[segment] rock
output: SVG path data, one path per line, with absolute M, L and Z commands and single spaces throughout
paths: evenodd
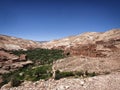
M 0 69 L 0 74 L 10 73 L 10 71 L 2 69 Z
M 92 77 L 82 79 L 78 78 L 77 79 L 73 78 L 66 78 L 58 80 L 47 80 L 49 81 L 41 80 L 36 82 L 37 84 L 33 84 L 36 83 L 34 82 L 26 81 L 21 84 L 22 85 L 16 88 L 17 87 L 12 87 L 8 89 L 11 90 L 120 90 L 120 72 L 115 72 L 107 75 L 103 75 Z M 4 88 L 4 90 L 8 90 L 6 89 Z M 2 88 L 1 90 L 3 90 Z
M 21 68 L 23 68 L 23 65 L 19 63 L 15 63 L 11 65 L 11 69 L 16 69 L 14 70 Z
M 85 82 L 81 80 L 80 84 L 83 86 Z
M 29 60 L 28 62 L 25 54 L 21 54 L 20 57 L 17 56 L 11 53 L 7 52 L 3 50 L 1 50 L 0 53 L 0 74 L 9 73 L 11 71 L 18 70 L 16 69 L 22 68 L 27 65 L 34 63 L 33 62 Z
M 6 65 L 2 67 L 4 70 L 10 70 L 11 66 L 10 68 L 10 65 Z
M 25 54 L 21 54 L 19 58 L 20 61 L 26 61 L 27 60 L 27 56 Z
M 0 76 L 0 85 L 3 81 L 2 76 Z
M 1 87 L 1 90 L 6 90 L 11 88 L 12 86 L 11 87 L 11 82 L 7 82 L 9 83 L 4 85 Z
M 22 65 L 24 66 L 28 65 L 33 64 L 33 62 L 29 60 L 25 62 L 21 62 Z

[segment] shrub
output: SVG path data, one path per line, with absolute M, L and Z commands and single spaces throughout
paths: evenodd
M 60 78 L 69 77 L 73 76 L 79 78 L 77 77 L 83 76 L 83 78 L 85 74 L 86 76 L 84 77 L 92 77 L 98 75 L 94 72 L 90 73 L 88 71 L 82 72 L 84 71 L 73 71 L 65 72 L 61 72 L 58 70 L 56 70 L 55 73 L 55 80 L 59 80 Z
M 21 81 L 15 78 L 12 78 L 11 81 L 11 85 L 12 87 L 16 87 L 20 85 L 21 83 Z
M 98 74 L 94 72 L 90 73 L 87 71 L 85 71 L 85 75 L 88 77 L 92 77 L 97 75 Z
M 74 71 L 75 75 L 79 76 L 83 76 L 84 74 L 84 72 L 82 71 L 75 71 L 75 73 Z
M 74 73 L 72 72 L 60 72 L 58 69 L 55 73 L 55 80 L 59 80 L 60 78 L 67 77 L 74 76 Z
M 57 80 L 61 78 L 60 73 L 59 69 L 58 71 L 57 69 L 55 72 L 55 80 Z
M 24 73 L 24 78 L 25 80 L 36 81 L 40 79 L 47 79 L 51 77 L 52 76 L 51 72 L 52 68 L 51 70 L 51 65 L 43 65 L 38 67 L 32 68 L 28 70 Z
M 51 69 L 52 71 L 52 69 L 51 65 L 44 65 L 40 66 L 38 68 L 38 66 L 34 68 L 30 66 L 30 67 L 23 68 L 13 72 L 4 74 L 2 75 L 3 81 L 0 85 L 1 86 L 8 83 L 10 80 L 12 82 L 12 86 L 16 86 L 20 84 L 20 81 L 28 80 L 31 81 L 37 81 L 41 79 L 45 79 L 46 80 L 52 76 Z M 13 83 L 16 82 L 15 84 Z

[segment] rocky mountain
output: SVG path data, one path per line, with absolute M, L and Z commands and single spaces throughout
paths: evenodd
M 44 42 L 44 44 L 42 41 L 42 43 L 35 41 L 30 40 L 26 40 L 21 38 L 11 37 L 13 36 L 0 35 L 0 48 L 6 49 L 9 50 L 13 50 L 11 49 L 17 50 L 21 49 L 25 50 L 33 48 L 41 48 L 56 49 L 54 48 L 58 49 L 62 49 L 65 50 L 70 48 L 73 47 L 84 45 L 99 43 L 102 42 L 100 43 L 105 42 L 112 42 L 112 40 L 117 40 L 117 42 L 120 38 L 120 29 L 113 29 L 111 30 L 110 30 L 106 32 L 100 32 L 102 33 L 96 32 L 89 32 L 74 36 L 72 36 L 56 40 Z
M 74 46 L 74 47 L 78 45 L 94 44 L 98 41 L 102 41 L 106 42 L 110 40 L 115 40 L 120 39 L 120 29 L 114 29 L 104 32 L 98 33 L 100 32 L 89 32 L 74 36 L 64 38 L 56 40 L 51 41 L 46 43 L 44 43 L 42 47 L 45 48 L 55 48 L 62 47 L 60 48 L 65 47 L 65 49 L 73 46 Z
M 0 35 L 0 49 L 13 50 L 21 50 L 19 49 L 25 50 L 35 48 L 40 48 L 41 46 L 42 45 L 38 42 L 37 42 L 30 40 L 26 40 L 21 38 L 11 37 L 13 36 Z
M 53 66 L 55 70 L 66 71 L 81 71 L 79 70 L 85 71 L 101 73 L 102 74 L 107 72 L 120 71 L 120 29 L 116 29 L 101 33 L 85 33 L 78 36 L 70 37 L 71 38 L 67 41 L 65 42 L 70 42 L 72 43 L 70 47 L 69 45 L 71 44 L 63 45 L 63 46 L 60 44 L 61 42 L 66 40 L 66 38 L 58 41 L 52 41 L 52 43 L 56 43 L 58 46 L 59 47 L 53 45 L 53 47 L 51 44 L 51 42 L 47 43 L 46 46 L 48 43 L 48 47 L 50 44 L 52 47 L 50 48 L 56 48 L 65 50 L 65 53 L 69 55 L 70 57 L 59 60 L 55 62 L 54 62 Z M 75 42 L 74 41 L 74 40 L 80 40 Z M 72 37 L 72 41 L 71 39 Z
M 35 48 L 36 47 L 52 49 L 59 49 L 64 50 L 64 54 L 67 56 L 65 58 L 57 60 L 52 63 L 52 67 L 53 77 L 47 80 L 40 80 L 36 82 L 26 81 L 21 84 L 21 86 L 17 87 L 11 87 L 9 83 L 1 88 L 1 90 L 32 90 L 81 90 L 120 90 L 120 29 L 113 29 L 108 31 L 100 33 L 96 32 L 89 32 L 74 36 L 72 36 L 64 38 L 58 40 L 54 40 L 49 42 L 45 42 L 40 44 L 36 42 L 33 41 L 34 44 L 30 44 L 30 41 L 27 42 L 28 46 L 30 45 L 30 47 L 28 47 L 24 44 L 19 43 L 19 42 L 18 38 L 18 43 L 15 43 L 15 40 L 11 39 L 9 40 L 12 40 L 8 43 L 11 44 L 17 45 L 23 49 Z M 72 72 L 75 76 L 60 78 L 62 79 L 56 80 L 54 78 L 58 69 L 60 74 L 60 72 L 63 72 L 63 76 L 67 74 L 64 72 Z M 6 44 L 8 44 L 7 39 L 5 42 L 4 37 L 0 40 L 2 41 L 1 47 L 7 49 Z M 90 72 L 95 77 L 89 77 L 87 76 Z M 3 58 L 2 55 L 1 53 L 1 58 Z M 7 53 L 3 56 L 8 55 Z M 23 41 L 25 40 L 21 39 L 19 39 Z M 77 71 L 78 74 L 75 74 Z M 81 74 L 82 72 L 82 75 L 77 75 Z M 14 57 L 13 54 L 12 57 Z M 10 48 L 13 49 L 15 48 Z

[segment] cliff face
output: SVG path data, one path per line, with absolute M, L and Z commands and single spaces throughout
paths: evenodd
M 117 50 L 119 50 L 120 46 L 120 29 L 115 29 L 105 32 L 101 33 L 93 32 L 84 33 L 76 36 L 73 36 L 57 40 L 55 40 L 42 44 L 42 48 L 56 49 L 60 49 L 64 50 L 66 54 L 69 53 L 71 55 L 82 55 L 94 57 L 100 57 L 107 56 L 106 52 L 107 53 L 111 51 L 112 52 L 113 52 Z
M 28 65 L 34 63 L 32 61 L 28 60 L 27 59 L 25 54 L 21 54 L 20 56 L 16 56 L 16 55 L 9 53 L 11 52 L 6 52 L 1 50 L 0 53 L 0 75 L 7 73 L 10 73 L 12 71 L 19 70 L 17 69 L 23 68 Z
M 65 46 L 51 47 L 53 48 L 57 48 L 65 50 L 65 53 L 70 55 L 71 57 L 60 60 L 57 62 L 55 62 L 53 66 L 54 66 L 56 70 L 67 71 L 77 71 L 81 70 L 86 71 L 86 70 L 90 72 L 96 72 L 100 73 L 109 72 L 120 70 L 120 29 L 118 30 L 111 30 L 103 33 L 95 34 L 92 33 L 92 37 L 95 37 L 92 40 L 88 38 L 86 39 L 87 36 L 91 37 L 91 33 L 88 33 L 82 34 L 78 37 L 85 37 L 85 39 L 83 38 L 79 38 L 80 41 L 83 40 L 83 44 L 82 42 L 76 43 L 72 43 L 72 45 L 68 47 L 69 46 Z M 78 41 L 78 38 L 77 39 Z
M 17 38 L 9 36 L 4 35 L 0 35 L 0 49 L 13 50 L 17 50 L 21 49 L 25 50 L 33 48 L 37 48 L 41 47 L 41 44 L 38 42 L 33 41 L 31 40 L 27 40 L 19 38 Z

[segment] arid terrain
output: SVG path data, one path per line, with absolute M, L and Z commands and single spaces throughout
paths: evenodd
M 103 75 L 87 78 L 82 79 L 80 78 L 65 78 L 58 80 L 49 79 L 48 81 L 41 80 L 34 83 L 29 81 L 28 82 L 24 82 L 21 86 L 8 89 L 3 87 L 1 90 L 120 90 L 120 72 L 114 72 L 116 73 L 112 73 L 107 75 Z
M 40 44 L 41 43 L 37 42 L 31 40 L 27 40 L 20 38 L 13 37 L 4 35 L 0 35 L 0 49 L 13 50 L 21 50 L 19 49 L 25 50 L 33 48 L 40 48 Z
M 99 33 L 97 32 L 89 32 L 74 36 L 64 38 L 57 40 L 55 40 L 48 42 L 41 43 L 29 40 L 26 40 L 8 36 L 2 35 L 0 35 L 0 74 L 4 73 L 8 73 L 17 69 L 22 68 L 25 66 L 33 63 L 32 61 L 26 58 L 25 54 L 22 54 L 19 56 L 14 55 L 13 53 L 7 52 L 5 50 L 27 50 L 35 48 L 41 48 L 55 50 L 53 49 L 63 50 L 65 55 L 65 58 L 59 59 L 58 60 L 53 62 L 52 65 L 52 72 L 53 76 L 47 80 L 41 80 L 34 82 L 28 81 L 24 81 L 20 86 L 16 87 L 11 87 L 11 83 L 6 84 L 1 87 L 1 90 L 120 90 L 120 29 L 113 29 L 108 31 Z M 61 72 L 81 72 L 86 75 L 71 77 L 65 77 L 58 79 L 60 80 L 55 80 L 54 77 L 57 70 Z M 95 73 L 95 75 L 93 76 L 87 76 L 86 73 Z

